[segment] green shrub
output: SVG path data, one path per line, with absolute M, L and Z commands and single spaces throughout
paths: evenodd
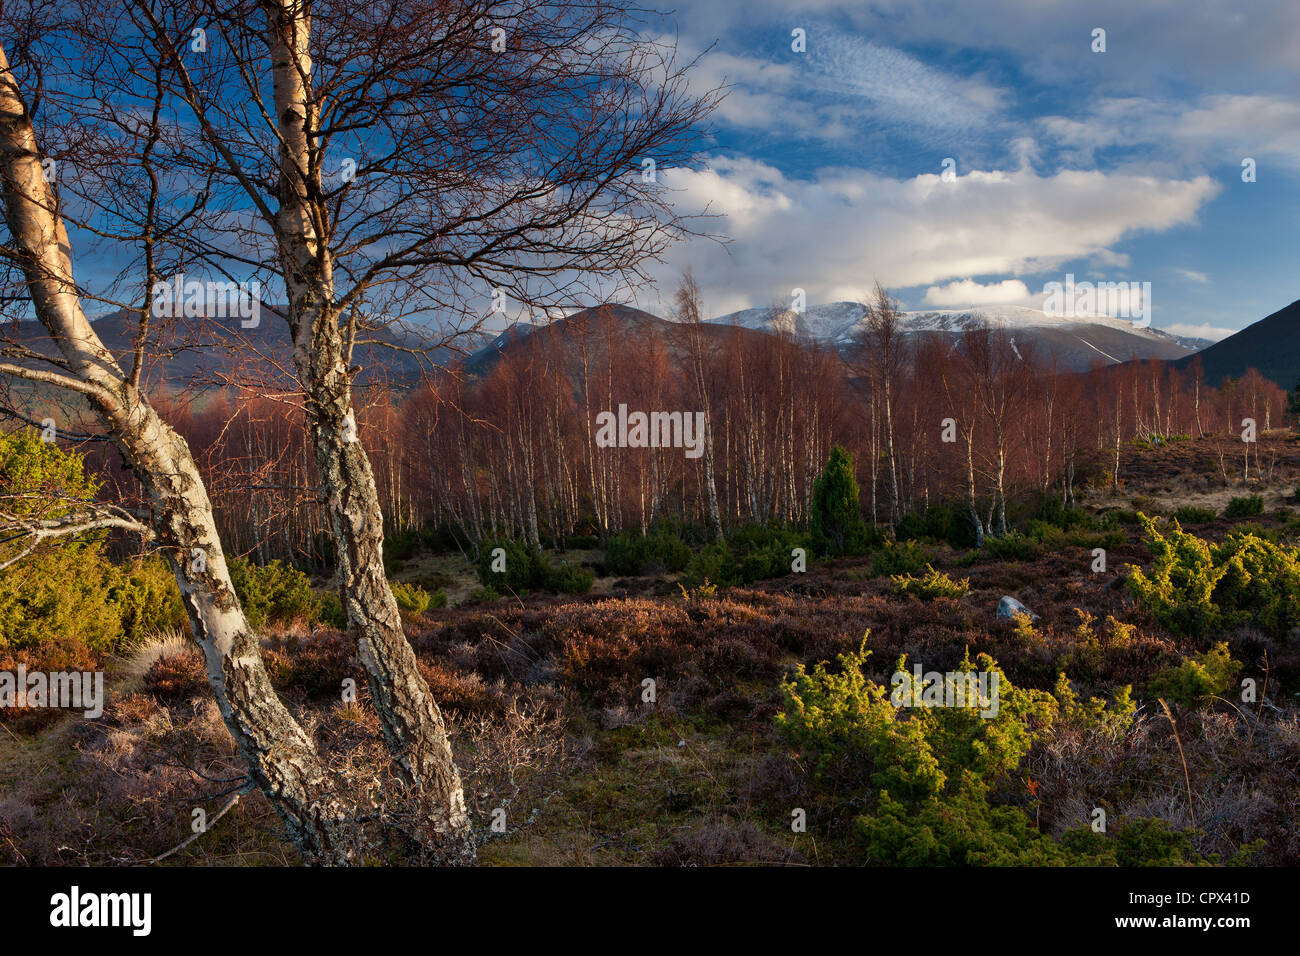
M 421 614 L 430 609 L 438 609 L 447 607 L 447 596 L 445 590 L 439 589 L 431 594 L 428 590 L 416 583 L 390 582 L 394 597 L 400 610 L 417 614 Z
M 1153 520 L 1142 514 L 1141 519 L 1146 532 L 1146 545 L 1154 560 L 1148 572 L 1134 567 L 1128 579 L 1130 589 L 1139 602 L 1163 625 L 1178 633 L 1199 634 L 1219 625 L 1221 614 L 1213 600 L 1214 589 L 1226 570 L 1217 566 L 1210 547 L 1205 541 L 1182 531 L 1176 522 L 1167 534 L 1160 531 Z
M 37 648 L 51 641 L 72 641 L 95 651 L 114 652 L 152 632 L 186 628 L 187 621 L 173 574 L 162 559 L 153 555 L 116 566 L 102 555 L 103 532 L 44 543 L 0 573 L 0 649 L 20 650 Z M 99 488 L 95 479 L 85 473 L 83 456 L 42 440 L 32 431 L 0 433 L 0 490 L 6 512 L 29 519 L 57 520 L 94 498 Z M 0 544 L 0 558 L 15 557 L 27 542 L 13 541 Z
M 318 616 L 321 623 L 340 630 L 345 630 L 347 626 L 347 620 L 338 591 L 330 590 L 320 595 L 320 608 Z
M 892 575 L 894 593 L 915 595 L 923 600 L 933 600 L 940 597 L 960 598 L 969 592 L 970 584 L 969 579 L 954 580 L 947 575 L 927 565 L 927 574 L 921 578 L 910 575 Z
M 740 570 L 734 554 L 725 543 L 716 542 L 704 547 L 693 556 L 686 571 L 686 578 L 689 583 L 698 584 L 708 581 L 717 586 L 734 586 L 741 583 Z
M 228 563 L 231 579 L 250 626 L 257 631 L 271 624 L 281 624 L 299 620 L 311 623 L 319 619 L 322 599 L 311 589 L 309 576 L 299 570 L 276 559 L 265 565 L 257 565 L 241 558 L 233 558 Z
M 807 553 L 812 549 L 810 538 L 796 531 L 779 525 L 751 523 L 733 532 L 728 539 L 727 543 L 739 563 L 739 575 L 742 583 L 783 576 L 791 573 L 794 549 L 801 548 Z
M 1067 505 L 1054 495 L 1043 497 L 1034 515 L 1034 520 L 1067 531 L 1077 529 L 1094 529 L 1096 523 L 1087 510 L 1076 505 Z
M 75 452 L 63 451 L 55 443 L 42 441 L 35 432 L 26 429 L 16 432 L 0 432 L 0 496 L 4 497 L 4 511 L 19 517 L 54 520 L 64 517 L 85 502 L 93 501 L 99 490 L 99 482 L 92 476 L 86 474 L 83 456 Z M 25 546 L 25 541 L 0 543 L 0 558 L 8 557 Z M 65 539 L 59 542 L 42 544 L 38 550 L 65 549 L 72 545 Z M 103 532 L 82 538 L 76 543 L 102 539 Z
M 118 606 L 124 637 L 133 642 L 149 634 L 161 631 L 188 630 L 188 620 L 174 574 L 161 557 L 151 555 L 117 567 L 107 597 Z
M 503 591 L 509 590 L 518 593 L 541 589 L 544 585 L 547 570 L 544 559 L 540 553 L 525 543 L 511 539 L 487 539 L 480 543 L 479 554 L 475 567 L 477 575 L 484 586 Z M 499 548 L 504 554 L 497 553 Z
M 476 588 L 467 596 L 466 603 L 471 604 L 494 604 L 500 600 L 500 594 L 493 588 L 489 586 Z
M 1160 672 L 1152 679 L 1150 689 L 1151 695 L 1176 701 L 1188 707 L 1198 706 L 1207 702 L 1213 697 L 1222 697 L 1234 684 L 1235 679 L 1242 667 L 1241 663 L 1231 658 L 1226 642 L 1220 642 L 1199 658 L 1184 658 L 1178 666 Z
M 1028 561 L 1037 558 L 1041 553 L 1041 548 L 1030 538 L 1017 531 L 1012 531 L 1006 535 L 1000 536 L 990 536 L 985 538 L 985 549 L 988 554 L 997 559 L 1007 561 Z
M 833 447 L 826 467 L 814 482 L 811 522 L 811 535 L 813 547 L 818 554 L 833 556 L 864 553 L 870 542 L 870 535 L 862 520 L 859 504 L 859 489 L 853 469 L 853 456 L 839 445 Z
M 1064 672 L 1060 672 L 1051 695 L 1055 702 L 1054 721 L 1094 734 L 1098 733 L 1112 736 L 1125 733 L 1131 728 L 1136 711 L 1136 705 L 1131 696 L 1132 688 L 1129 684 L 1117 689 L 1109 703 L 1100 698 L 1091 698 L 1085 702 L 1080 700 Z
M 0 649 L 31 649 L 51 639 L 72 640 L 96 651 L 117 652 L 128 644 L 159 631 L 187 630 L 188 623 L 173 574 L 159 557 L 152 556 L 116 566 L 103 557 L 98 546 L 39 551 L 0 573 Z
M 404 562 L 412 558 L 421 551 L 422 541 L 422 533 L 417 529 L 408 528 L 385 536 L 383 549 L 385 563 L 398 562 Z
M 876 577 L 887 575 L 915 574 L 928 566 L 931 559 L 929 552 L 914 542 L 888 542 L 874 554 L 871 572 Z
M 546 581 L 546 586 L 548 590 L 571 595 L 583 594 L 589 591 L 594 583 L 595 575 L 593 571 L 562 561 L 560 565 L 549 569 Z
M 1079 547 L 1091 550 L 1099 547 L 1109 551 L 1115 550 L 1127 544 L 1127 535 L 1121 530 L 1090 531 L 1077 528 L 1065 533 L 1063 542 L 1065 546 Z
M 1264 505 L 1263 495 L 1252 495 L 1232 498 L 1223 512 L 1226 518 L 1233 519 L 1256 516 L 1262 513 Z
M 420 615 L 430 608 L 431 595 L 423 588 L 418 585 L 401 582 L 389 582 L 395 600 L 400 610 Z
M 1023 536 L 1031 543 L 1036 543 L 1050 549 L 1058 549 L 1064 545 L 1067 537 L 1066 531 L 1058 526 L 1035 518 L 1029 524 Z
M 509 539 L 487 539 L 480 543 L 479 556 L 475 566 L 477 575 L 484 586 L 495 592 L 499 589 L 521 594 L 533 591 L 554 591 L 571 594 L 586 593 L 594 582 L 594 573 L 564 562 L 556 567 L 540 552 L 525 543 Z M 504 570 L 493 570 L 493 566 L 498 563 L 493 553 L 499 548 L 504 552 Z
M 794 548 L 802 548 L 807 552 L 811 546 L 808 538 L 796 531 L 773 524 L 767 525 L 752 523 L 734 531 L 725 542 L 715 542 L 700 549 L 688 563 L 686 577 L 689 583 L 698 584 L 707 580 L 718 586 L 733 586 L 791 574 Z
M 904 695 L 871 681 L 864 672 L 868 656 L 865 639 L 858 651 L 842 655 L 834 671 L 819 663 L 810 673 L 801 666 L 782 688 L 785 704 L 776 721 L 781 734 L 810 760 L 816 786 L 839 804 L 863 807 L 852 826 L 864 862 L 892 865 L 1095 865 L 1179 864 L 1204 861 L 1192 850 L 1189 833 L 1173 830 L 1162 821 L 1128 820 L 1117 824 L 1109 835 L 1094 834 L 1086 827 L 1070 831 L 1058 841 L 1038 830 L 1024 808 L 993 803 L 989 795 L 1013 782 L 1031 745 L 1060 723 L 1095 732 L 1120 732 L 1129 726 L 1135 709 L 1125 687 L 1110 705 L 1098 700 L 1080 703 L 1062 674 L 1054 694 L 1015 688 L 988 655 L 962 660 L 959 670 L 981 672 L 997 679 L 998 713 L 984 718 L 978 708 L 933 706 L 897 707 Z M 898 674 L 907 674 L 906 659 L 900 659 L 893 685 L 899 686 Z
M 1181 506 L 1172 515 L 1182 525 L 1211 523 L 1217 516 L 1216 509 L 1191 506 Z
M 1213 549 L 1215 560 L 1223 570 L 1212 596 L 1233 626 L 1252 622 L 1267 634 L 1282 637 L 1300 625 L 1300 551 L 1252 534 L 1234 533 Z
M 692 556 L 690 547 L 670 530 L 659 526 L 645 536 L 629 531 L 620 532 L 611 539 L 605 553 L 604 564 L 609 573 L 620 575 L 633 575 L 680 572 L 686 568 Z
M 612 537 L 605 551 L 603 563 L 608 573 L 618 575 L 641 575 L 649 545 L 646 537 L 630 531 L 623 531 Z
M 421 614 L 430 609 L 446 607 L 447 597 L 446 592 L 440 589 L 432 594 L 419 584 L 403 582 L 389 582 L 396 603 L 400 611 L 416 614 Z M 329 626 L 342 630 L 347 628 L 347 620 L 338 590 L 330 590 L 319 595 L 319 603 L 315 619 Z
M 96 651 L 116 651 L 124 644 L 124 631 L 119 607 L 110 600 L 108 590 L 114 576 L 112 566 L 100 556 L 96 547 L 38 551 L 0 573 L 0 649 L 34 649 L 51 639 L 63 638 L 77 641 Z
M 685 585 L 679 582 L 678 587 L 684 602 L 688 604 L 696 605 L 713 600 L 716 596 L 718 584 L 710 583 L 706 577 L 702 582 L 688 589 Z
M 955 549 L 969 549 L 976 545 L 975 526 L 967 508 L 961 504 L 932 506 L 923 512 L 910 512 L 903 516 L 895 530 L 895 537 L 899 540 L 909 540 L 928 539 L 945 542 Z
M 1133 567 L 1128 580 L 1132 593 L 1161 624 L 1176 632 L 1197 635 L 1253 623 L 1270 635 L 1281 636 L 1300 624 L 1300 557 L 1296 550 L 1250 533 L 1235 533 L 1214 545 L 1186 532 L 1174 521 L 1172 528 L 1162 532 L 1153 520 L 1143 515 L 1147 546 L 1154 559 L 1148 571 Z
M 893 692 L 867 678 L 865 639 L 858 651 L 841 655 L 835 672 L 820 663 L 810 672 L 798 666 L 793 679 L 781 685 L 786 704 L 777 718 L 779 731 L 811 761 L 818 785 L 834 794 L 838 803 L 857 804 L 865 809 L 854 821 L 854 834 L 867 862 L 895 865 L 1010 865 L 1114 862 L 1116 845 L 1104 837 L 1080 831 L 1059 843 L 1036 829 L 1023 808 L 994 805 L 989 794 L 1012 779 L 1033 743 L 1059 722 L 1123 727 L 1134 711 L 1125 689 L 1112 709 L 1099 701 L 1080 705 L 1063 676 L 1057 685 L 1063 701 L 1048 693 L 1015 688 L 988 655 L 964 659 L 958 670 L 988 674 L 990 692 L 996 675 L 997 713 L 984 717 L 976 706 L 897 706 L 906 700 L 897 675 L 908 675 L 906 659 L 898 660 Z

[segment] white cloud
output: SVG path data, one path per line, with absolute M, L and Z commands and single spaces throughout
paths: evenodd
M 690 263 L 705 287 L 711 314 L 764 304 L 801 287 L 812 302 L 867 298 L 875 281 L 896 289 L 968 279 L 973 276 L 1024 275 L 1054 271 L 1067 262 L 1082 259 L 1113 266 L 1125 258 L 1110 247 L 1137 233 L 1162 231 L 1191 222 L 1221 187 L 1205 176 L 1183 180 L 1096 171 L 1064 171 L 1044 177 L 1027 168 L 1014 171 L 972 171 L 949 183 L 932 174 L 897 180 L 858 169 L 824 169 L 810 179 L 787 179 L 778 169 L 751 159 L 716 158 L 707 170 L 665 170 L 660 180 L 676 191 L 679 209 L 709 208 L 721 217 L 712 228 L 735 240 L 725 248 L 701 239 L 676 246 L 658 278 L 669 289 L 681 268 Z
M 811 27 L 813 22 L 836 23 L 870 37 L 888 36 L 890 41 L 912 47 L 937 45 L 956 50 L 1010 53 L 1031 77 L 1052 82 L 1085 82 L 1094 87 L 1144 89 L 1175 76 L 1195 75 L 1208 89 L 1260 89 L 1271 83 L 1283 88 L 1296 74 L 1295 37 L 1300 34 L 1300 5 L 1288 0 L 1199 0 L 1194 4 L 1170 0 L 1135 3 L 1131 0 L 968 0 L 795 0 L 685 0 L 677 5 L 683 27 L 710 38 L 738 33 L 759 23 Z M 1091 30 L 1099 25 L 1107 29 L 1108 49 L 1104 54 L 1091 53 Z
M 1244 157 L 1273 157 L 1293 169 L 1300 168 L 1300 105 L 1288 98 L 1264 95 L 1206 95 L 1191 104 L 1160 102 L 1136 97 L 1110 98 L 1097 101 L 1082 117 L 1046 116 L 1037 121 L 1041 136 L 1064 148 L 1076 163 L 1092 164 L 1097 150 L 1116 147 L 1143 148 L 1155 160 L 1239 163 Z
M 874 117 L 897 126 L 946 133 L 987 128 L 1008 97 L 1005 91 L 976 79 L 948 74 L 899 50 L 839 31 L 824 29 L 809 35 L 809 56 L 814 70 L 808 79 L 822 91 L 847 95 L 859 99 Z
M 1203 98 L 1197 108 L 1180 114 L 1173 126 L 1173 136 L 1190 144 L 1219 149 L 1231 153 L 1233 159 L 1262 154 L 1278 156 L 1294 168 L 1300 168 L 1300 105 L 1289 99 L 1257 95 L 1216 95 Z
M 1205 284 L 1210 281 L 1209 276 L 1205 273 L 1189 269 L 1179 268 L 1174 271 L 1187 280 L 1199 284 Z
M 1206 339 L 1217 342 L 1235 333 L 1237 330 L 1213 326 L 1208 324 L 1193 324 L 1175 323 L 1161 327 L 1163 331 L 1173 335 Z
M 799 86 L 799 78 L 790 64 L 777 63 L 713 50 L 700 59 L 691 77 L 692 86 L 701 91 L 725 87 L 726 93 L 714 115 L 722 123 L 736 127 L 786 133 L 808 138 L 836 139 L 848 130 L 823 107 L 816 106 L 807 100 Z
M 991 284 L 984 285 L 969 279 L 953 281 L 943 286 L 932 286 L 927 289 L 924 298 L 925 303 L 940 308 L 959 308 L 998 304 L 1029 304 L 1035 298 L 1023 281 L 1010 279 Z
M 995 115 L 1008 98 L 1007 92 L 977 79 L 947 73 L 893 48 L 824 27 L 809 27 L 807 54 L 790 54 L 783 59 L 763 59 L 715 49 L 702 56 L 693 71 L 691 85 L 701 91 L 725 86 L 727 92 L 714 117 L 726 125 L 806 138 L 837 140 L 869 123 L 923 135 L 960 133 L 995 126 Z M 688 43 L 683 51 L 689 55 L 697 49 Z

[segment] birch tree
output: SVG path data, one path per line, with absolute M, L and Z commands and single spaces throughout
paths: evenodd
M 882 411 L 886 461 L 889 483 L 890 528 L 896 528 L 900 518 L 900 491 L 894 421 L 895 401 L 899 381 L 908 353 L 902 321 L 902 313 L 897 303 L 878 282 L 872 300 L 868 307 L 865 324 L 856 343 L 862 354 L 862 363 L 868 371 L 870 385 Z
M 81 77 L 102 101 L 138 101 L 141 88 L 157 89 L 162 125 L 186 131 L 187 145 L 157 158 L 201 181 L 198 221 L 185 234 L 190 260 L 221 274 L 250 279 L 282 298 L 315 468 L 337 546 L 339 586 L 349 625 L 395 766 L 427 803 L 439 858 L 451 862 L 473 859 L 468 817 L 443 718 L 419 671 L 383 570 L 384 521 L 375 474 L 360 438 L 353 399 L 354 353 L 379 326 L 437 314 L 444 320 L 417 347 L 421 355 L 473 333 L 498 292 L 524 303 L 549 305 L 596 291 L 595 284 L 644 281 L 641 266 L 687 230 L 641 165 L 646 157 L 666 168 L 688 161 L 697 126 L 717 98 L 690 94 L 672 48 L 645 39 L 636 13 L 620 3 L 397 0 L 365 5 L 297 0 L 134 0 L 106 7 L 87 0 L 67 8 L 82 24 L 65 59 L 94 67 L 115 81 L 101 92 L 97 72 Z M 132 397 L 121 412 L 105 396 L 137 382 L 107 361 L 82 313 L 76 322 L 37 300 L 36 307 L 75 373 L 56 382 L 98 401 L 98 413 L 144 417 L 114 422 L 115 435 L 128 425 L 166 445 L 164 425 Z M 22 248 L 55 227 L 13 219 L 17 257 L 41 263 L 51 250 Z M 192 461 L 157 459 L 157 449 L 133 448 L 127 460 L 197 477 Z M 23 200 L 49 211 L 54 202 L 25 194 L 27 180 L 12 176 L 8 215 L 25 216 Z M 71 283 L 71 263 L 40 266 L 57 283 Z M 218 555 L 214 592 L 228 596 Z M 14 152 L 33 149 L 13 127 Z M 15 88 L 11 112 L 21 115 Z
M 703 321 L 702 295 L 693 273 L 687 269 L 674 296 L 674 315 L 684 333 L 690 364 L 692 380 L 697 401 L 704 416 L 704 469 L 703 484 L 710 525 L 716 539 L 721 542 L 724 538 L 715 478 L 711 399 L 708 370 L 708 349 L 702 329 Z
M 350 635 L 354 638 L 390 750 L 402 772 L 430 796 L 454 842 L 468 827 L 443 718 L 417 667 L 383 571 L 383 516 L 368 455 L 358 438 L 351 388 L 353 347 L 366 340 L 368 321 L 397 322 L 438 310 L 451 319 L 434 345 L 443 345 L 475 329 L 489 292 L 535 306 L 570 299 L 596 280 L 636 281 L 641 265 L 684 231 L 653 185 L 633 172 L 647 157 L 665 166 L 687 159 L 697 121 L 709 110 L 710 100 L 689 95 L 671 50 L 640 39 L 630 9 L 617 3 L 388 0 L 377 4 L 302 1 L 188 3 L 155 12 L 155 3 L 132 4 L 216 159 L 211 170 L 231 191 L 242 192 L 252 223 L 239 252 L 214 242 L 218 254 L 250 256 L 281 281 L 313 453 L 338 546 L 338 575 Z M 204 28 L 210 38 L 208 60 L 184 56 L 175 39 Z
M 38 143 L 26 96 L 4 48 L 0 47 L 0 195 L 8 234 L 0 252 L 6 263 L 20 272 L 36 318 L 57 348 L 57 354 L 6 354 L 25 360 L 0 362 L 0 374 L 78 395 L 91 410 L 146 491 L 149 507 L 148 517 L 132 517 L 120 511 L 76 511 L 57 527 L 38 529 L 50 537 L 106 527 L 138 534 L 155 541 L 173 569 L 195 639 L 202 650 L 207 678 L 223 719 L 249 769 L 250 781 L 261 789 L 285 823 L 292 839 L 311 857 L 328 862 L 345 862 L 353 856 L 345 809 L 313 743 L 273 691 L 254 634 L 235 595 L 207 492 L 187 443 L 158 415 L 139 385 L 139 376 L 124 372 L 114 355 L 106 349 L 87 317 L 73 269 L 70 239 Z

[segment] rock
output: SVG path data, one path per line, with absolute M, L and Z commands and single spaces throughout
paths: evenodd
M 997 618 L 1011 619 L 1020 614 L 1028 615 L 1031 620 L 1036 620 L 1039 616 L 1013 597 L 1003 596 L 1000 600 L 997 611 Z

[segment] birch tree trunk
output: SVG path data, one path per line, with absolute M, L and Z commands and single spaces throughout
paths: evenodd
M 147 493 L 151 504 L 151 528 L 174 571 L 194 636 L 202 651 L 207 678 L 224 721 L 254 781 L 283 820 L 294 843 L 314 860 L 339 863 L 351 858 L 343 809 L 332 793 L 334 787 L 310 739 L 274 693 L 261 658 L 257 638 L 249 628 L 231 582 L 208 494 L 186 442 L 160 418 L 139 390 L 126 377 L 85 316 L 73 276 L 69 237 L 42 169 L 30 116 L 4 50 L 0 47 L 0 166 L 4 211 L 12 245 L 8 252 L 23 270 L 37 317 L 61 351 L 69 375 L 5 366 L 3 371 L 73 390 L 86 398 Z
M 320 174 L 311 161 L 310 139 L 321 123 L 307 83 L 313 75 L 309 47 L 310 19 L 303 3 L 279 0 L 269 21 L 267 42 L 271 50 L 275 107 L 280 139 L 280 206 L 276 220 L 282 272 L 289 297 L 289 318 L 295 366 L 303 389 L 310 437 L 338 549 L 338 571 L 350 635 L 355 641 L 386 741 L 400 770 L 428 801 L 443 863 L 472 863 L 475 856 L 459 773 L 454 762 L 442 715 L 419 670 L 383 568 L 383 519 L 371 464 L 357 436 L 350 378 L 334 295 L 332 254 L 322 236 L 321 209 L 308 201 L 308 178 Z
M 717 541 L 724 541 L 715 477 L 711 399 L 705 367 L 705 347 L 701 327 L 703 320 L 700 290 L 690 270 L 684 274 L 676 295 L 677 319 L 686 326 L 696 397 L 704 416 L 704 496 L 711 528 Z

